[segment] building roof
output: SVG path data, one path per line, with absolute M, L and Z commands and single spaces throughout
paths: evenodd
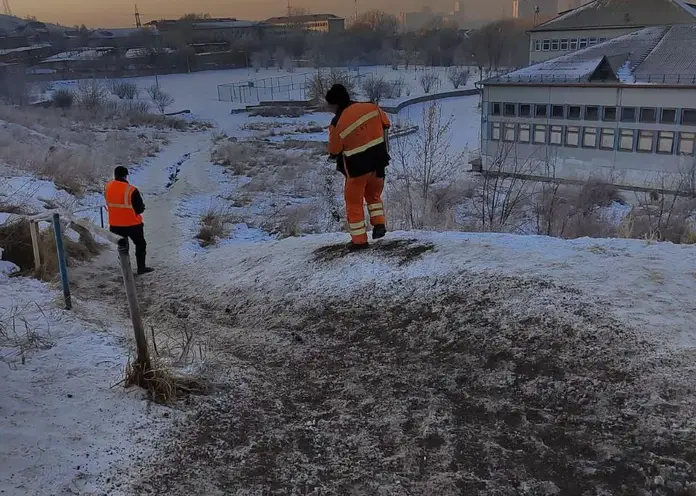
M 580 85 L 613 83 L 623 85 L 634 84 L 696 86 L 696 24 L 694 25 L 654 26 L 612 39 L 600 44 L 553 59 L 526 67 L 508 74 L 494 77 L 484 81 L 483 85 L 497 85 L 506 84 L 525 85 L 582 84 Z
M 291 16 L 277 17 L 273 17 L 266 20 L 265 23 L 272 24 L 298 24 L 302 23 L 344 19 L 333 14 L 310 14 L 312 15 Z
M 565 12 L 554 18 L 531 29 L 530 32 L 556 31 L 564 30 L 615 28 L 638 28 L 657 25 L 688 24 L 696 22 L 696 4 L 680 0 L 593 0 L 579 7 Z
M 128 37 L 144 33 L 152 33 L 152 28 L 147 27 L 145 28 L 127 28 L 105 29 L 96 29 L 90 33 L 90 39 L 109 39 L 128 38 Z
M 230 20 L 211 21 L 209 20 L 193 22 L 192 27 L 197 30 L 216 29 L 227 29 L 250 28 L 255 26 L 259 23 L 252 21 L 248 21 L 232 19 Z

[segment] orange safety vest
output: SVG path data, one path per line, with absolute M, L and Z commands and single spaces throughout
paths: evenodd
M 330 126 L 329 133 L 329 153 L 335 155 L 342 154 L 348 177 L 359 176 L 385 166 L 390 162 L 385 137 L 385 130 L 391 126 L 389 120 L 384 112 L 375 103 L 353 103 L 344 109 L 337 121 Z
M 107 183 L 105 190 L 105 196 L 106 206 L 108 213 L 108 222 L 110 226 L 117 227 L 129 227 L 139 225 L 143 223 L 142 216 L 136 213 L 132 205 L 132 196 L 136 188 L 128 183 L 114 180 Z

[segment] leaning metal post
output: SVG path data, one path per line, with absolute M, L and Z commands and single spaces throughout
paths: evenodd
M 56 241 L 57 254 L 61 280 L 64 295 L 65 307 L 68 311 L 72 309 L 71 297 L 68 279 L 66 259 L 60 222 L 60 217 L 58 213 L 54 213 L 53 216 L 53 221 L 54 233 Z

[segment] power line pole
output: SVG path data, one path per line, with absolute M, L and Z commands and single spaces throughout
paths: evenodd
M 135 22 L 136 28 L 142 28 L 142 25 L 140 15 L 137 4 L 134 6 L 134 10 Z
M 12 15 L 12 11 L 10 5 L 9 0 L 2 0 L 3 2 L 3 4 L 4 14 L 7 15 L 11 16 Z
M 288 0 L 287 3 L 287 15 L 288 17 L 292 16 L 292 13 L 291 0 Z

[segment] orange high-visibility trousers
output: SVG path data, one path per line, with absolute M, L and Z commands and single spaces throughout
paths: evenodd
M 371 226 L 386 224 L 382 196 L 384 185 L 384 178 L 378 178 L 374 172 L 357 177 L 346 178 L 345 189 L 346 210 L 349 230 L 353 244 L 364 244 L 368 242 L 367 229 L 364 213 L 364 202 L 367 203 Z

